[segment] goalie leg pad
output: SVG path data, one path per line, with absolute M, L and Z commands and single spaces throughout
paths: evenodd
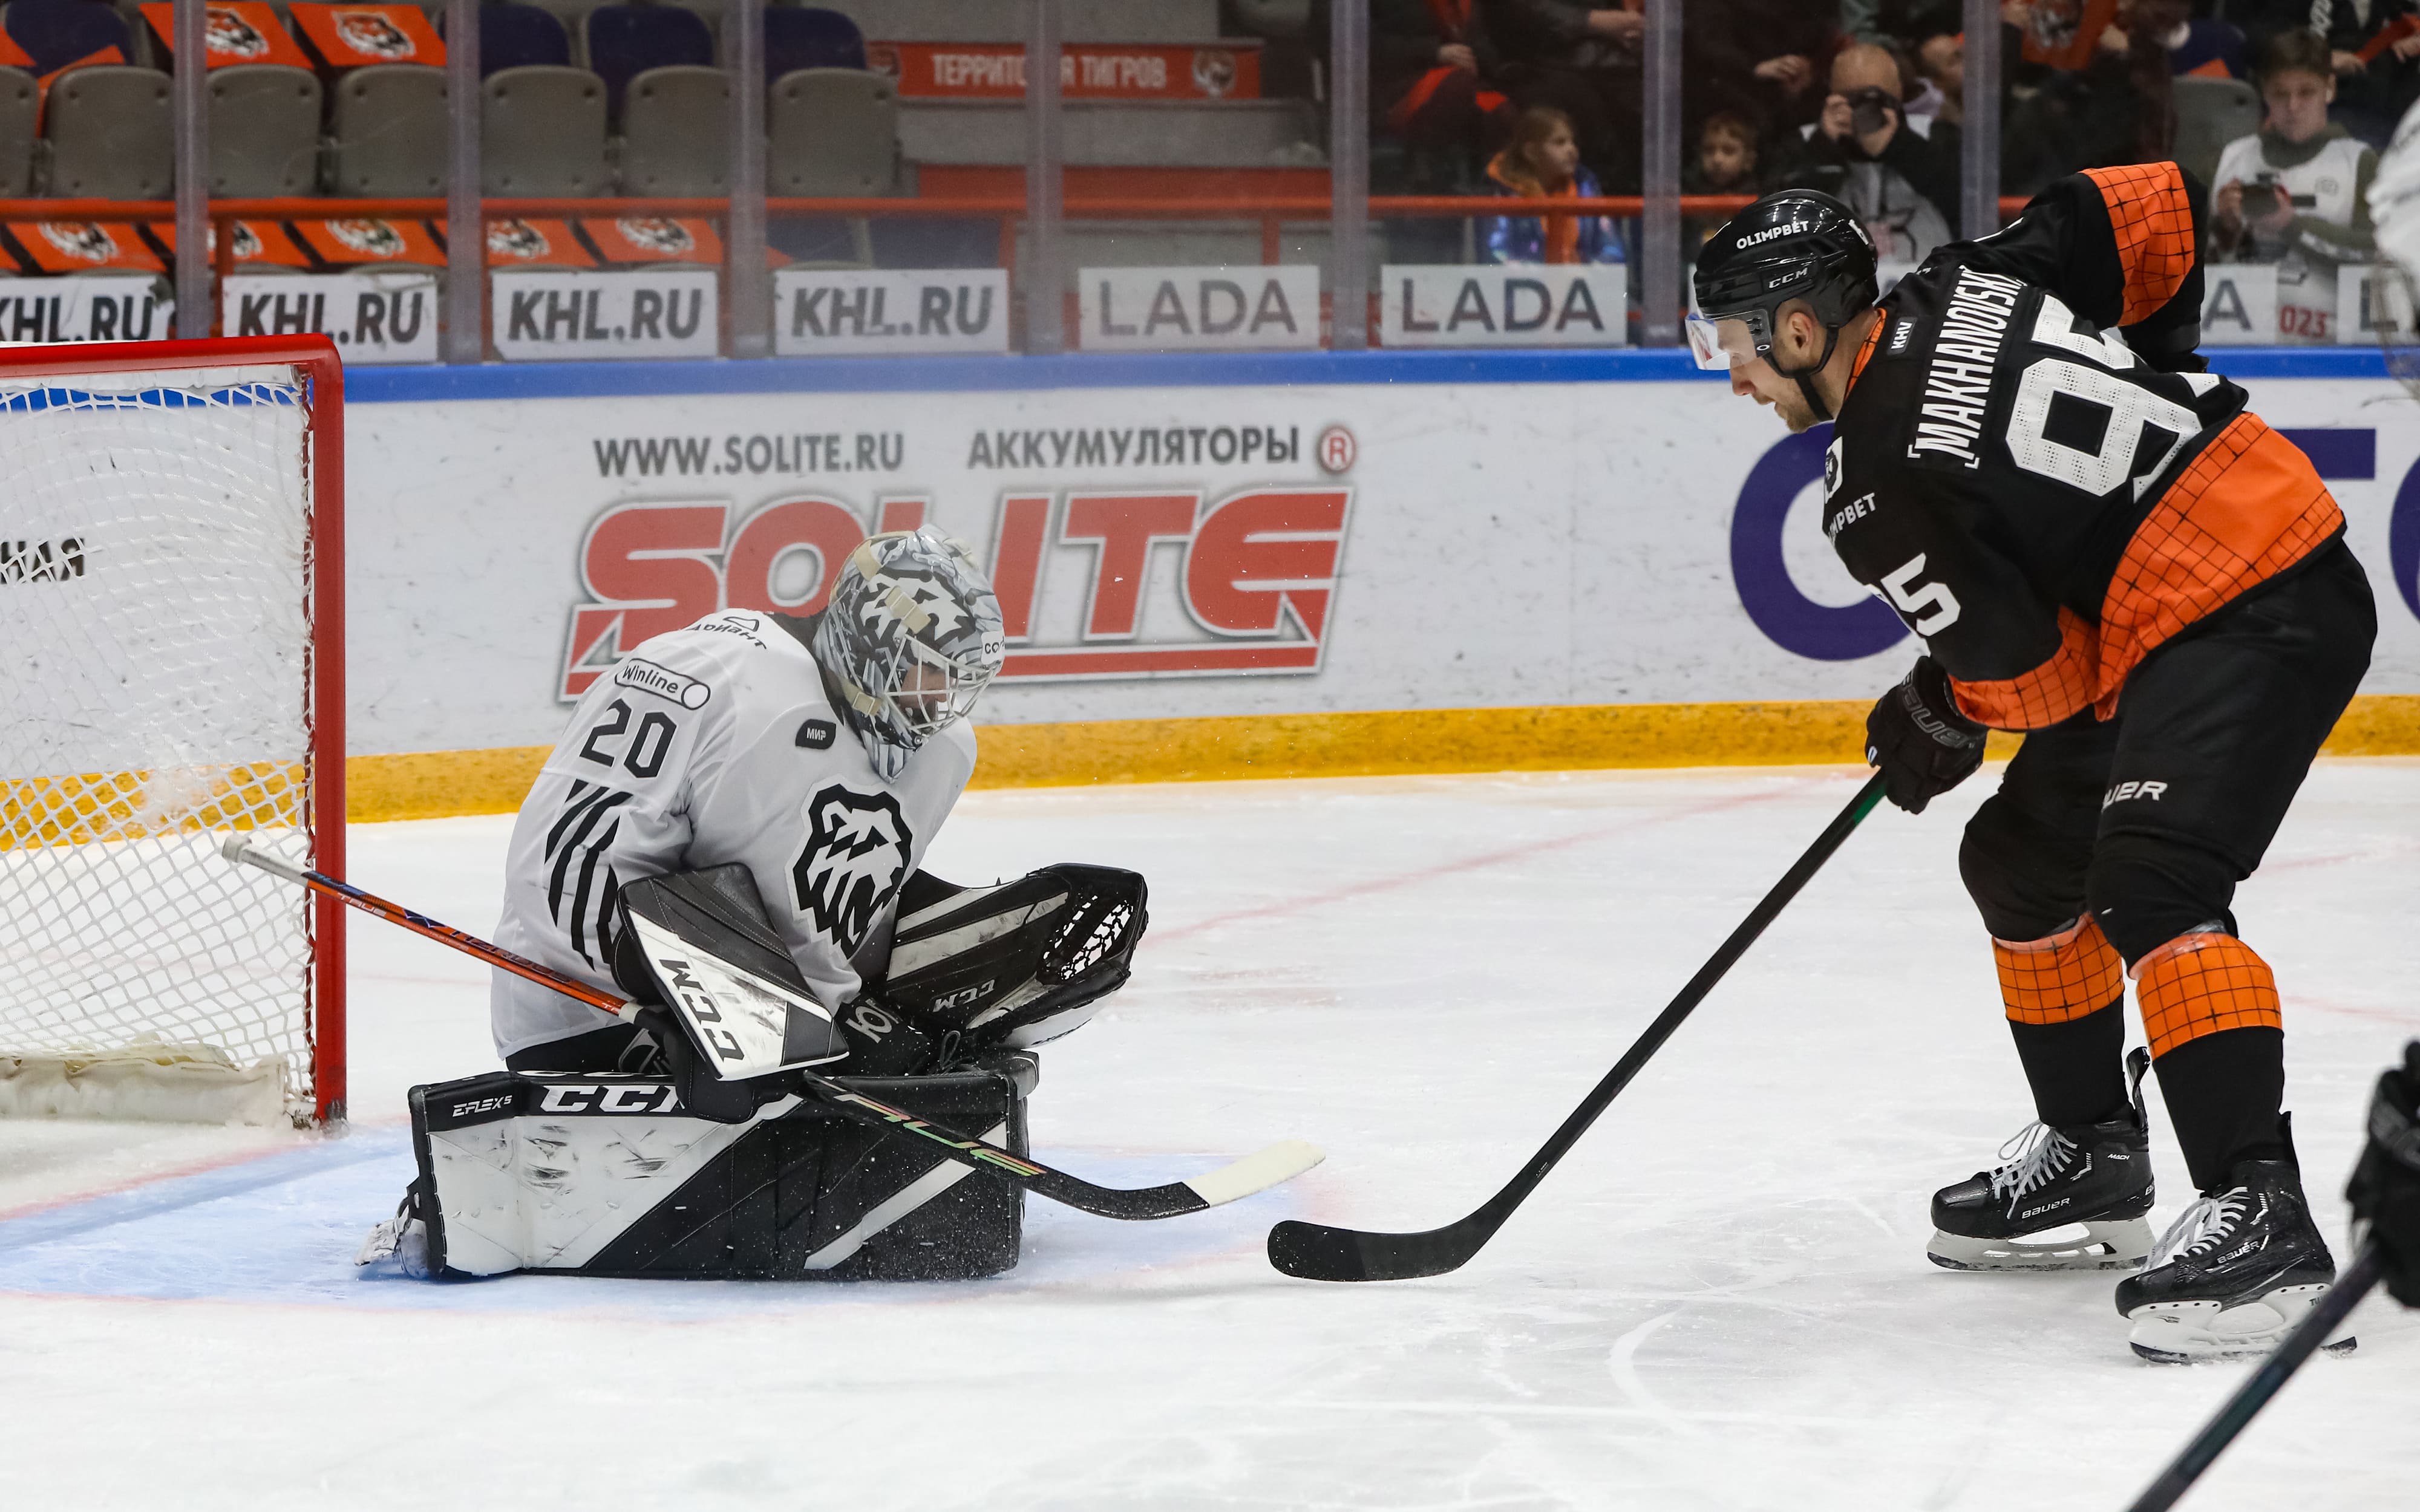
M 594 1275 L 740 1279 L 957 1279 L 1000 1273 L 1016 1266 L 1021 1242 L 1022 1190 L 936 1153 L 921 1141 L 857 1124 L 789 1097 L 743 1122 L 719 1122 L 689 1114 L 668 1079 L 619 1075 L 544 1076 L 499 1072 L 413 1089 L 410 1097 L 419 1173 L 407 1201 L 426 1228 L 426 1274 L 478 1277 L 519 1270 Z M 843 1085 L 1024 1154 L 1031 1057 L 1014 1057 L 941 1076 L 844 1079 Z
M 959 888 L 919 872 L 904 888 L 882 1000 L 926 1023 L 959 1031 L 961 1055 L 1035 1046 L 1081 1026 L 1130 976 L 1132 955 L 1147 925 L 1147 888 L 1140 873 L 1113 868 L 1062 863 L 991 887 Z

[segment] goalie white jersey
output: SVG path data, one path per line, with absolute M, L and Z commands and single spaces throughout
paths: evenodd
M 611 992 L 615 903 L 624 882 L 737 861 L 747 865 L 771 920 L 817 998 L 837 1009 L 887 964 L 898 894 L 972 774 L 976 741 L 964 720 L 937 733 L 890 781 L 877 776 L 861 744 L 829 702 L 817 664 L 805 644 L 772 616 L 735 609 L 645 641 L 586 692 L 520 811 L 511 841 L 499 945 Z M 491 987 L 491 1020 L 499 1056 L 606 1026 L 614 1020 L 551 990 L 499 970 Z

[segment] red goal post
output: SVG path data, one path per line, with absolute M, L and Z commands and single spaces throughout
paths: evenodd
M 347 1104 L 344 908 L 216 857 L 214 831 L 238 828 L 321 872 L 345 873 L 344 441 L 342 363 L 325 336 L 0 347 L 0 633 L 21 666 L 0 687 L 0 1112 L 222 1121 L 340 1121 Z

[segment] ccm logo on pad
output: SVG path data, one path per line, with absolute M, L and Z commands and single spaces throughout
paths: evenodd
M 557 1084 L 547 1087 L 536 1110 L 545 1113 L 606 1114 L 659 1114 L 676 1111 L 679 1105 L 675 1088 L 669 1083 L 632 1083 L 609 1085 Z

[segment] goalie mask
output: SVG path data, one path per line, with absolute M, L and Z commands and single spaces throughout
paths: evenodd
M 862 744 L 877 775 L 892 781 L 926 739 L 966 715 L 1003 662 L 1002 614 L 988 582 L 963 547 L 929 525 L 917 531 L 875 534 L 851 552 L 838 574 L 812 649 L 842 695 L 842 714 Z

